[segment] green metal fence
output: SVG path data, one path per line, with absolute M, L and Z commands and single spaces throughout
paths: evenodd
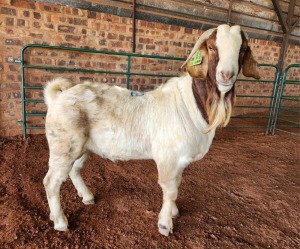
M 88 49 L 84 49 L 36 44 L 28 44 L 22 48 L 20 58 L 17 62 L 21 63 L 22 104 L 22 120 L 18 122 L 23 126 L 23 137 L 25 138 L 28 130 L 44 129 L 43 125 L 28 124 L 28 118 L 44 118 L 46 114 L 46 111 L 28 111 L 28 105 L 33 104 L 43 104 L 44 102 L 42 98 L 39 99 L 31 97 L 27 97 L 27 91 L 38 91 L 42 92 L 43 88 L 43 84 L 33 85 L 26 79 L 27 71 L 30 70 L 46 70 L 52 73 L 62 72 L 91 73 L 97 73 L 109 75 L 115 75 L 124 76 L 126 79 L 126 86 L 129 90 L 131 88 L 130 81 L 133 76 L 166 77 L 174 77 L 174 74 L 160 74 L 150 73 L 138 72 L 133 72 L 132 68 L 133 64 L 132 62 L 133 58 L 143 58 L 172 61 L 184 61 L 185 58 L 168 57 L 164 56 L 146 55 L 121 52 L 114 52 Z M 77 68 L 73 67 L 41 65 L 29 63 L 25 57 L 30 55 L 30 49 L 38 49 L 43 49 L 41 50 L 61 51 L 91 54 L 98 54 L 101 56 L 107 55 L 125 58 L 127 62 L 125 71 L 88 69 L 86 68 Z M 260 67 L 268 70 L 271 69 L 274 71 L 268 79 L 255 80 L 243 79 L 238 79 L 238 84 L 242 84 L 242 82 L 251 82 L 255 85 L 267 84 L 271 84 L 272 88 L 267 95 L 258 94 L 260 95 L 251 94 L 243 95 L 237 95 L 237 99 L 244 99 L 248 98 L 254 100 L 268 99 L 268 103 L 265 105 L 238 105 L 234 108 L 243 109 L 251 109 L 258 110 L 259 115 L 254 115 L 250 114 L 233 117 L 233 120 L 255 120 L 259 119 L 263 121 L 263 125 L 259 125 L 255 122 L 249 125 L 247 122 L 242 122 L 242 124 L 236 125 L 236 122 L 232 122 L 231 128 L 254 128 L 267 129 L 270 125 L 272 105 L 274 105 L 274 94 L 277 92 L 278 70 L 276 66 L 268 64 L 261 64 Z
M 279 77 L 279 71 L 277 66 L 272 64 L 259 64 L 259 68 L 268 70 L 273 69 L 273 73 L 266 79 L 265 74 L 261 73 L 261 80 L 245 79 L 237 79 L 237 84 L 235 85 L 240 85 L 244 82 L 251 82 L 254 88 L 260 88 L 261 86 L 265 88 L 263 91 L 268 90 L 265 94 L 260 90 L 250 94 L 237 94 L 236 97 L 237 101 L 242 100 L 251 99 L 250 105 L 244 104 L 242 105 L 238 104 L 234 106 L 235 109 L 239 109 L 246 110 L 247 115 L 241 115 L 233 116 L 229 128 L 250 129 L 258 129 L 262 130 L 266 132 L 269 128 L 271 124 L 272 111 L 272 107 L 275 102 L 275 95 L 277 91 L 277 85 Z M 253 102 L 257 102 L 257 104 L 253 104 Z M 263 104 L 260 102 L 264 102 Z
M 117 52 L 104 51 L 100 50 L 84 49 L 64 47 L 53 46 L 37 44 L 28 44 L 22 48 L 20 58 L 17 62 L 21 63 L 21 77 L 22 99 L 22 120 L 18 122 L 23 125 L 23 137 L 25 138 L 27 134 L 27 130 L 45 129 L 43 126 L 35 126 L 33 125 L 29 126 L 27 120 L 28 117 L 43 117 L 47 114 L 44 112 L 34 112 L 34 113 L 26 111 L 26 105 L 29 103 L 44 103 L 44 101 L 40 99 L 28 99 L 26 96 L 26 90 L 43 90 L 43 86 L 36 86 L 28 85 L 25 78 L 26 70 L 29 69 L 47 70 L 65 72 L 97 73 L 103 74 L 122 75 L 126 75 L 126 86 L 129 90 L 130 86 L 130 78 L 133 76 L 140 76 L 163 77 L 173 77 L 178 75 L 168 74 L 142 73 L 131 72 L 131 64 L 132 58 L 147 58 L 163 60 L 184 61 L 185 58 L 168 57 L 164 56 L 148 55 L 129 53 Z M 31 48 L 38 48 L 56 50 L 61 50 L 73 52 L 88 53 L 118 56 L 127 58 L 127 70 L 124 72 L 108 70 L 96 70 L 80 68 L 74 68 L 57 66 L 33 65 L 29 65 L 26 63 L 25 52 Z
M 275 113 L 274 120 L 271 129 L 273 136 L 277 130 L 278 131 L 300 136 L 300 98 L 299 94 L 300 90 L 300 80 L 295 80 L 288 79 L 288 76 L 291 71 L 296 69 L 300 69 L 300 64 L 291 64 L 285 69 L 281 80 L 279 86 L 279 91 L 278 89 L 279 94 L 278 101 L 274 107 Z M 288 86 L 292 89 L 287 90 Z M 293 77 L 293 74 L 289 78 Z

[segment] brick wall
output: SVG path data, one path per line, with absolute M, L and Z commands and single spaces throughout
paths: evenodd
M 0 6 L 0 136 L 21 135 L 21 126 L 17 125 L 17 121 L 21 119 L 20 64 L 10 61 L 14 58 L 19 58 L 22 47 L 27 44 L 34 43 L 101 50 L 132 52 L 132 20 L 127 18 L 68 7 L 44 3 L 35 3 L 31 1 L 12 1 L 16 3 L 11 5 L 9 0 L 2 0 Z M 194 43 L 202 32 L 198 30 L 183 27 L 143 21 L 139 20 L 137 24 L 136 53 L 182 57 L 186 57 L 192 48 Z M 37 49 L 29 49 L 25 54 L 26 63 L 37 65 L 79 68 L 83 67 L 88 69 L 126 71 L 127 67 L 126 59 L 117 57 L 61 51 Z M 87 73 L 70 73 L 53 71 L 27 70 L 25 80 L 28 85 L 37 85 L 44 86 L 46 81 L 56 76 L 64 74 L 76 80 L 90 79 L 96 81 L 125 86 L 126 78 L 115 75 L 103 75 Z M 178 74 L 179 62 L 168 62 L 159 60 L 142 58 L 133 60 L 132 67 L 134 72 L 162 72 L 170 74 Z M 280 44 L 272 42 L 251 39 L 250 43 L 256 59 L 261 63 L 277 64 L 280 49 Z M 244 82 L 237 85 L 238 94 L 270 94 L 272 90 L 272 84 L 257 84 Z M 131 87 L 136 90 L 149 90 L 164 82 L 165 79 L 157 77 L 131 77 Z M 288 50 L 286 64 L 300 62 L 300 47 L 291 45 Z M 45 109 L 44 104 L 28 104 L 28 111 L 37 112 Z M 43 99 L 41 91 L 26 91 L 27 98 Z M 264 79 L 270 79 L 274 77 L 274 70 L 265 68 L 262 73 Z M 31 118 L 28 123 L 35 124 L 43 124 L 43 118 Z M 240 99 L 238 104 L 259 101 Z M 292 77 L 300 77 L 298 71 Z

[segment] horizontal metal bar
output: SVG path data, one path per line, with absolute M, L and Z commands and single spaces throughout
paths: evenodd
M 280 117 L 285 117 L 296 118 L 300 118 L 300 116 L 298 115 L 280 115 Z
M 300 106 L 281 106 L 280 108 L 287 110 L 288 109 L 295 109 L 300 108 Z
M 300 136 L 300 133 L 296 133 L 287 131 L 280 129 L 276 128 L 276 130 L 286 133 L 293 135 L 295 135 Z
M 245 98 L 249 97 L 250 98 L 273 98 L 273 96 L 266 96 L 252 95 L 236 95 L 236 97 L 240 97 Z
M 277 119 L 279 120 L 290 123 L 298 125 L 300 125 L 300 123 L 299 122 L 295 122 L 290 120 L 279 118 Z
M 272 107 L 268 106 L 233 106 L 236 108 L 265 108 L 269 109 Z
M 52 71 L 66 71 L 77 72 L 94 73 L 101 73 L 121 75 L 125 75 L 128 73 L 126 72 L 119 72 L 109 71 L 101 70 L 83 69 L 75 68 L 57 67 L 41 66 L 35 65 L 25 65 L 24 68 L 33 69 L 54 70 Z
M 45 127 L 43 126 L 26 126 L 26 129 L 33 130 L 41 129 L 45 129 Z
M 298 80 L 287 80 L 286 79 L 285 84 L 289 84 L 293 85 L 296 84 L 296 85 L 300 84 L 300 81 Z
M 300 125 L 281 125 L 277 124 L 277 127 L 282 128 L 297 128 L 298 129 L 299 128 L 300 130 Z
M 282 96 L 282 100 L 292 101 L 299 102 L 300 102 L 300 98 L 298 99 L 294 97 Z
M 31 65 L 27 66 L 24 66 L 24 68 L 33 69 L 41 69 L 46 70 L 63 71 L 78 72 L 91 73 L 100 73 L 104 74 L 121 75 L 141 76 L 145 76 L 162 77 L 175 77 L 178 75 L 166 74 L 159 74 L 141 73 L 136 73 L 132 72 L 128 73 L 127 71 L 125 72 L 110 71 L 100 70 L 82 69 L 75 68 L 57 67 L 38 66 L 36 65 Z
M 225 128 L 265 128 L 266 126 L 267 125 L 263 126 L 230 126 L 230 125 Z
M 275 80 L 258 80 L 244 79 L 238 79 L 235 81 L 242 82 L 250 82 L 263 83 L 261 82 L 268 83 L 275 83 Z
M 257 119 L 262 118 L 269 118 L 269 116 L 233 116 L 230 118 L 237 118 L 235 119 L 239 118 L 242 119 L 246 119 L 259 118 Z
M 149 55 L 133 53 L 119 52 L 115 52 L 100 50 L 86 49 L 80 48 L 62 47 L 58 46 L 54 46 L 39 44 L 29 44 L 25 46 L 24 46 L 22 50 L 23 53 L 27 48 L 33 47 L 36 48 L 45 48 L 62 50 L 78 52 L 90 53 L 101 54 L 111 55 L 122 56 L 126 56 L 142 58 L 160 59 L 173 60 L 184 61 L 187 59 L 185 58 L 179 57 L 165 56 Z
M 282 97 L 286 97 L 295 98 L 299 98 L 300 100 L 300 96 L 290 95 L 282 95 Z
M 25 99 L 24 102 L 31 103 L 44 103 L 44 100 L 34 99 Z
M 161 74 L 155 74 L 139 73 L 130 73 L 131 76 L 146 76 L 161 77 L 177 77 L 178 75 Z
M 299 111 L 286 108 L 280 107 L 279 113 L 281 111 L 285 111 L 289 112 L 298 113 L 299 115 L 300 112 Z
M 37 117 L 42 117 L 46 116 L 46 113 L 27 113 L 24 115 L 28 116 Z
M 38 90 L 42 90 L 45 88 L 41 86 L 24 86 L 25 89 L 29 89 Z

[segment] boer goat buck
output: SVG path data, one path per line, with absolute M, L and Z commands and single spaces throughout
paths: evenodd
M 46 120 L 46 134 L 50 150 L 49 169 L 43 181 L 46 190 L 50 211 L 50 216 L 56 230 L 64 231 L 68 230 L 68 221 L 62 209 L 60 199 L 60 187 L 69 175 L 76 189 L 84 204 L 94 204 L 94 197 L 79 173 L 90 151 L 103 157 L 111 160 L 148 159 L 153 159 L 156 163 L 158 171 L 158 182 L 163 192 L 163 202 L 158 221 L 158 229 L 161 234 L 167 236 L 172 233 L 173 225 L 172 219 L 178 215 L 178 209 L 175 203 L 183 171 L 191 162 L 202 159 L 208 151 L 214 137 L 216 128 L 220 126 L 226 126 L 229 121 L 235 96 L 234 91 L 234 84 L 241 68 L 245 76 L 259 78 L 256 61 L 253 59 L 246 35 L 238 26 L 229 26 L 224 24 L 216 28 L 205 31 L 200 37 L 186 61 L 187 72 L 184 76 L 172 78 L 155 90 L 146 93 L 142 96 L 132 96 L 129 90 L 114 86 L 86 81 L 81 84 L 76 84 L 62 78 L 56 79 L 48 83 L 45 89 L 45 99 L 48 109 Z

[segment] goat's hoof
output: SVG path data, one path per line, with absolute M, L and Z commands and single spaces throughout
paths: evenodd
M 68 231 L 68 221 L 65 215 L 63 214 L 61 214 L 63 215 L 58 218 L 54 218 L 53 215 L 50 215 L 52 221 L 53 220 L 54 222 L 54 229 L 58 231 Z
M 171 232 L 173 231 L 166 226 L 161 224 L 158 224 L 158 226 L 160 234 L 164 235 L 165 236 L 169 236 L 169 233 L 173 233 Z
M 95 200 L 93 199 L 89 199 L 91 200 L 83 200 L 83 203 L 86 205 L 90 205 L 95 204 Z
M 62 225 L 56 225 L 55 224 L 54 229 L 58 231 L 67 232 L 68 230 L 68 226 Z

